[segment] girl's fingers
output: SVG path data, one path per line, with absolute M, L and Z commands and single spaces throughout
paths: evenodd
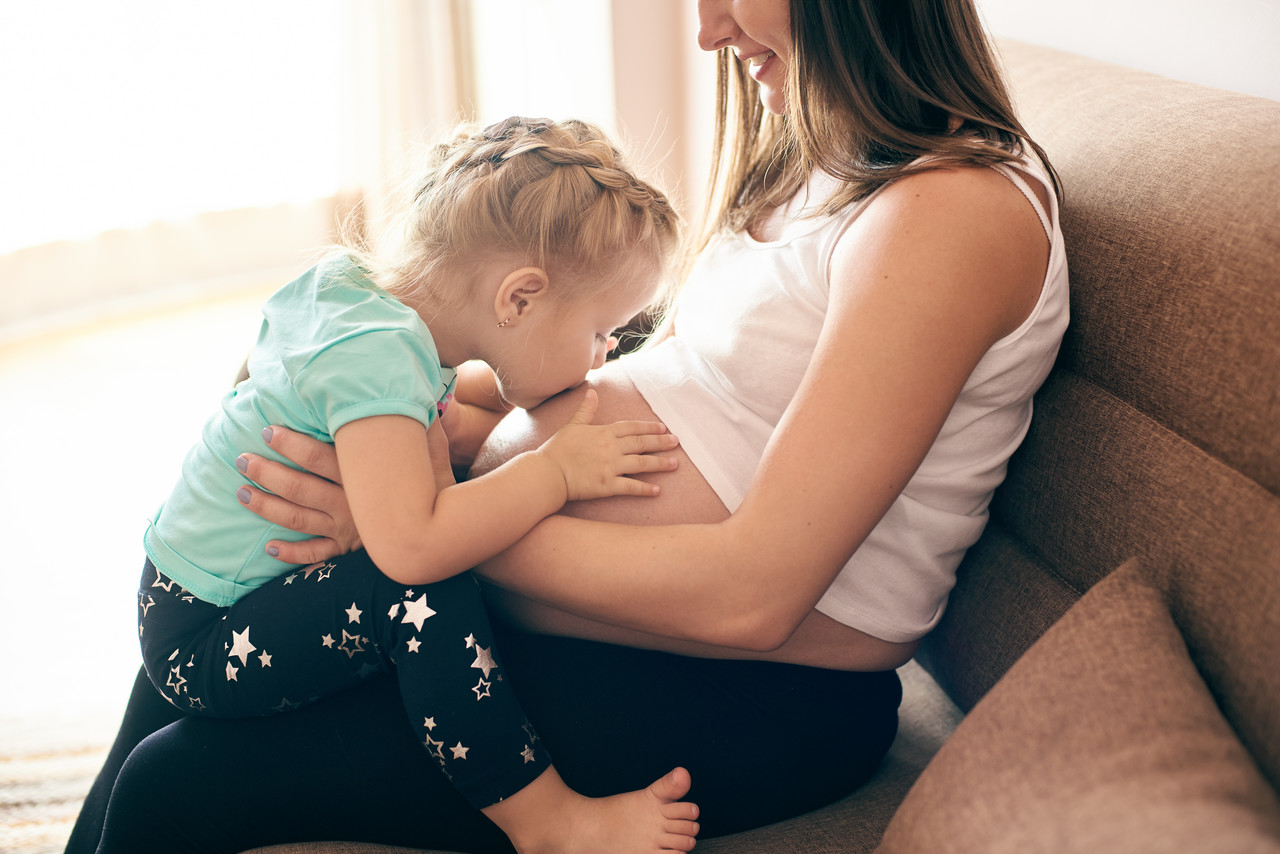
M 611 494 L 615 496 L 627 496 L 652 497 L 659 494 L 660 489 L 657 485 L 627 477 L 620 476 L 614 479 Z
M 620 437 L 620 446 L 625 454 L 641 454 L 671 450 L 678 446 L 679 441 L 673 434 L 665 433 L 631 435 Z
M 595 414 L 598 404 L 598 394 L 594 389 L 588 388 L 584 394 L 583 399 L 570 419 L 569 424 L 590 424 Z
M 332 445 L 311 438 L 279 426 L 269 426 L 262 431 L 264 439 L 270 447 L 305 470 L 336 483 L 341 483 L 336 451 Z
M 660 434 L 670 435 L 665 424 L 654 421 L 618 421 L 610 425 L 619 437 L 631 435 Z
M 620 474 L 629 475 L 642 473 L 665 472 L 674 470 L 678 464 L 677 458 L 651 455 L 629 455 L 622 458 L 619 470 Z

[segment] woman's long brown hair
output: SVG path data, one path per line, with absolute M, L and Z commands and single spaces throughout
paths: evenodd
M 787 83 L 787 115 L 768 114 L 759 100 L 759 86 L 726 48 L 718 57 L 717 108 L 709 198 L 702 245 L 716 232 L 737 230 L 795 195 L 815 168 L 828 173 L 843 183 L 823 209 L 832 212 L 862 198 L 889 181 L 924 169 L 962 165 L 977 166 L 1017 160 L 1027 145 L 1040 157 L 1061 197 L 1059 180 L 1041 147 L 1030 139 L 1016 116 L 991 45 L 981 25 L 973 0 L 791 0 L 791 56 Z M 914 162 L 928 154 L 928 163 Z

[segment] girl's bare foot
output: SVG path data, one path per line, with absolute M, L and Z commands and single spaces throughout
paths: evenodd
M 696 821 L 698 809 L 695 804 L 679 801 L 690 790 L 691 778 L 685 769 L 677 768 L 644 789 L 604 798 L 588 798 L 574 792 L 565 785 L 554 768 L 549 768 L 531 784 L 507 799 L 483 810 L 507 835 L 520 854 L 656 854 L 673 851 L 686 852 L 692 850 L 699 827 Z

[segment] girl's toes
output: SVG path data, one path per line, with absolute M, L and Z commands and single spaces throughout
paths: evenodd
M 660 841 L 663 850 L 688 852 L 693 850 L 696 840 L 691 836 L 687 836 L 676 834 L 666 834 Z
M 685 796 L 691 787 L 691 778 L 688 771 L 682 767 L 678 767 L 657 780 L 648 787 L 650 792 L 659 799 L 665 801 L 676 801 Z
M 699 816 L 699 809 L 696 803 L 688 802 L 673 802 L 675 803 L 664 804 L 661 809 L 661 813 L 665 818 L 675 820 L 686 820 L 691 821 L 696 820 Z

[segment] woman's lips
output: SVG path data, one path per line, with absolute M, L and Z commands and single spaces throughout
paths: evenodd
M 758 82 L 768 66 L 770 62 L 775 56 L 774 51 L 766 51 L 749 57 L 741 58 L 743 61 L 747 62 L 750 75 Z

